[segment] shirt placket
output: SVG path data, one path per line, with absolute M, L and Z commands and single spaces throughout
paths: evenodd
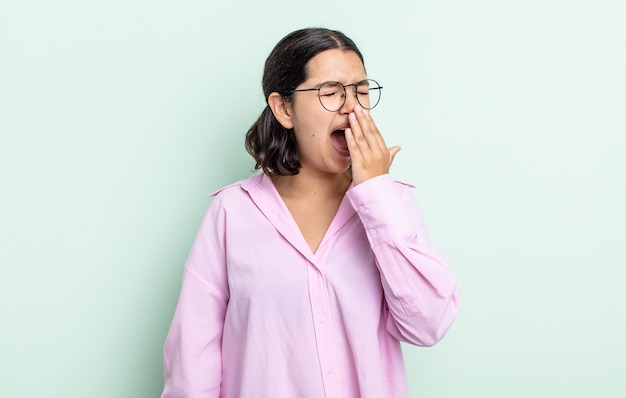
M 308 265 L 308 279 L 310 300 L 321 375 L 326 398 L 332 398 L 341 397 L 341 389 L 335 352 L 336 352 L 332 331 L 332 320 L 331 316 L 327 280 L 322 270 L 310 262 Z

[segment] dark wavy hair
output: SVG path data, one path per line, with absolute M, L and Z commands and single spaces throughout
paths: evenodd
M 355 52 L 364 63 L 363 56 L 353 41 L 341 32 L 322 28 L 307 28 L 292 32 L 283 38 L 274 48 L 265 62 L 262 84 L 266 102 L 271 93 L 276 92 L 280 94 L 285 101 L 291 102 L 293 93 L 289 93 L 307 79 L 307 65 L 310 59 L 322 52 L 331 49 L 337 49 Z M 301 166 L 298 155 L 293 129 L 286 129 L 277 121 L 268 104 L 256 122 L 251 127 L 247 133 L 245 143 L 246 149 L 256 161 L 255 169 L 262 169 L 267 175 L 294 175 L 298 173 Z

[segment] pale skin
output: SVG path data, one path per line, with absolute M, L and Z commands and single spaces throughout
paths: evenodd
M 268 98 L 268 103 L 278 121 L 286 128 L 294 130 L 301 167 L 299 174 L 291 176 L 273 176 L 272 181 L 299 228 L 311 251 L 315 253 L 339 206 L 351 182 L 357 185 L 369 179 L 388 173 L 394 158 L 401 147 L 395 146 L 388 148 L 369 111 L 359 106 L 353 91 L 349 90 L 345 104 L 338 112 L 329 112 L 322 107 L 315 92 L 296 93 L 293 101 L 287 103 L 279 93 L 272 93 Z M 327 81 L 338 81 L 344 84 L 356 83 L 366 78 L 364 67 L 356 52 L 333 49 L 318 54 L 310 60 L 307 66 L 307 80 L 296 88 L 309 88 Z M 331 134 L 338 129 L 344 129 L 349 155 L 332 145 Z

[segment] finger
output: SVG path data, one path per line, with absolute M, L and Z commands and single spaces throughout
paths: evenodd
M 344 133 L 350 154 L 350 156 L 353 161 L 360 156 L 360 151 L 356 141 L 354 135 L 352 128 L 346 128 Z
M 386 151 L 387 149 L 385 144 L 384 139 L 372 117 L 369 111 L 359 106 L 358 105 L 355 109 L 356 118 L 363 133 L 362 133 L 371 148 L 374 150 Z
M 352 135 L 356 144 L 361 152 L 369 150 L 369 143 L 364 133 L 363 134 L 363 129 L 357 118 L 356 114 L 353 112 L 349 114 L 349 121 Z

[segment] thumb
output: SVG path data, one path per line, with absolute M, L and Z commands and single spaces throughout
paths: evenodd
M 389 149 L 389 165 L 390 167 L 396 155 L 401 149 L 401 147 L 399 146 L 394 146 L 390 148 Z

